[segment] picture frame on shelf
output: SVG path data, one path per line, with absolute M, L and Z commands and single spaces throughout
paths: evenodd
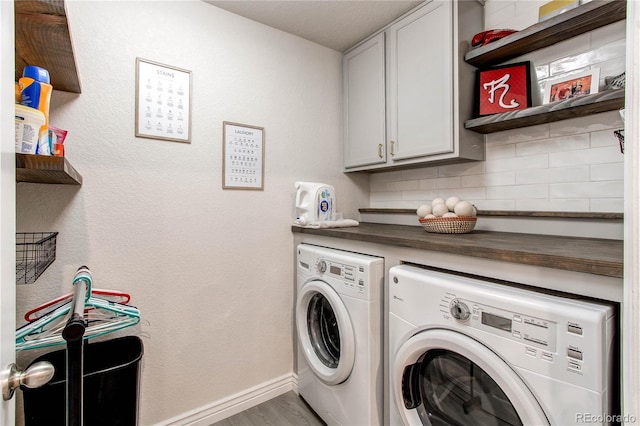
M 565 74 L 564 75 L 546 80 L 544 93 L 543 104 L 561 101 L 587 95 L 598 93 L 599 89 L 599 77 L 600 71 L 598 67 L 577 73 Z
M 532 65 L 530 61 L 516 63 L 476 70 L 474 116 L 479 117 L 529 108 L 533 105 L 532 82 Z

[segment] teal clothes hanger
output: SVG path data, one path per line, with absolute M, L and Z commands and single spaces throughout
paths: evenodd
M 87 289 L 84 304 L 84 319 L 86 326 L 84 336 L 85 340 L 100 336 L 138 324 L 141 318 L 140 311 L 134 306 L 106 300 L 93 296 L 91 291 L 92 279 L 88 269 L 85 273 L 79 272 L 73 282 L 74 285 L 85 285 Z M 16 351 L 60 345 L 67 343 L 62 336 L 62 332 L 69 318 L 72 307 L 72 300 L 47 313 L 35 320 L 22 326 L 16 330 Z

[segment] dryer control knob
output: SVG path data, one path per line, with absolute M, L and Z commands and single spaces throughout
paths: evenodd
M 450 310 L 452 316 L 457 320 L 464 321 L 468 320 L 470 316 L 470 312 L 469 308 L 465 303 L 461 301 L 456 299 L 451 303 Z
M 323 273 L 327 270 L 327 266 L 326 261 L 322 260 L 320 261 L 319 261 L 317 265 L 317 269 L 319 273 Z

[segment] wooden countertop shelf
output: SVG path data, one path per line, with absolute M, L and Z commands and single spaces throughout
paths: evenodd
M 536 50 L 541 49 L 615 22 L 626 19 L 626 0 L 609 0 L 605 1 L 595 0 L 522 30 L 484 46 L 469 51 L 465 56 L 465 62 L 479 68 L 495 65 Z
M 54 184 L 82 185 L 82 177 L 69 162 L 65 157 L 61 157 L 25 154 L 16 153 L 16 182 L 22 182 Z
M 598 93 L 565 100 L 520 110 L 471 119 L 465 122 L 465 128 L 476 132 L 485 134 L 529 126 L 547 123 L 604 112 L 622 109 L 625 105 L 625 89 L 605 91 Z
M 395 246 L 502 261 L 619 278 L 623 277 L 623 241 L 602 239 L 515 233 L 475 230 L 467 234 L 442 234 L 428 233 L 418 226 L 377 224 L 372 223 L 362 223 L 355 227 L 314 229 L 292 226 L 292 232 L 319 235 L 343 239 Z
M 63 0 L 15 0 L 15 76 L 16 82 L 21 77 L 24 67 L 28 65 L 35 65 L 47 69 L 50 75 L 51 83 L 55 90 L 77 93 L 81 93 L 81 87 L 77 69 L 66 15 L 65 4 Z

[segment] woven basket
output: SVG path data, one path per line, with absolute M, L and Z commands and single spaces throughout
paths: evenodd
M 427 232 L 438 233 L 447 233 L 452 234 L 469 233 L 474 229 L 477 219 L 476 217 L 449 217 L 445 218 L 441 217 L 435 218 L 418 218 L 419 221 Z

